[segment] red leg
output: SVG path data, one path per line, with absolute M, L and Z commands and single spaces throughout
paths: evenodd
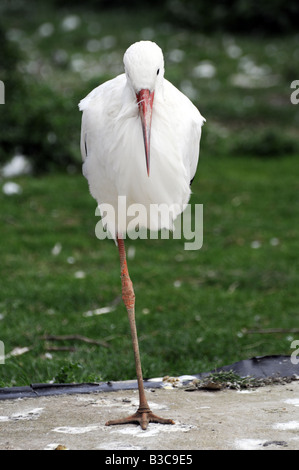
M 117 240 L 119 252 L 121 269 L 122 291 L 122 297 L 128 313 L 132 339 L 136 370 L 139 394 L 139 407 L 136 413 L 126 418 L 108 421 L 105 425 L 111 425 L 133 423 L 139 423 L 144 431 L 147 427 L 149 422 L 154 422 L 164 424 L 174 424 L 173 420 L 161 418 L 153 414 L 150 409 L 145 396 L 140 358 L 136 326 L 135 317 L 135 296 L 132 283 L 129 274 L 127 266 L 124 242 L 122 238 L 118 237 Z

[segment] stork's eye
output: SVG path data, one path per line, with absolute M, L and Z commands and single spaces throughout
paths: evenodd
M 159 75 L 160 69 L 157 70 L 157 75 Z

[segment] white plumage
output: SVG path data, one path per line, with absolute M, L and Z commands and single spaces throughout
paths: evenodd
M 190 197 L 190 182 L 193 178 L 197 167 L 202 124 L 205 120 L 190 100 L 168 81 L 164 77 L 164 61 L 162 51 L 154 42 L 142 41 L 131 45 L 124 55 L 125 73 L 97 87 L 80 102 L 79 107 L 83 112 L 81 135 L 81 151 L 84 163 L 83 172 L 89 183 L 90 192 L 101 208 L 101 204 L 110 204 L 114 207 L 116 217 L 118 212 L 118 196 L 126 196 L 127 207 L 133 204 L 142 204 L 146 209 L 147 216 L 138 221 L 140 225 L 153 231 L 162 228 L 172 229 L 172 221 L 167 218 L 149 217 L 151 205 L 153 211 L 158 210 L 158 205 L 165 204 L 173 207 L 173 220 L 182 212 Z M 150 131 L 150 165 L 149 176 L 146 170 L 144 134 L 140 118 L 140 107 L 135 96 L 144 89 L 154 94 Z M 126 233 L 129 217 L 123 217 L 119 220 L 112 220 L 106 217 L 107 227 L 113 238 Z

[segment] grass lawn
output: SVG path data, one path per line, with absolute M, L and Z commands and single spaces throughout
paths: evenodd
M 27 385 L 32 382 L 110 380 L 132 379 L 136 377 L 127 314 L 120 299 L 121 289 L 118 253 L 113 241 L 96 239 L 95 202 L 89 194 L 86 180 L 74 167 L 79 160 L 80 114 L 76 105 L 94 86 L 122 72 L 122 55 L 130 44 L 141 39 L 153 39 L 164 49 L 166 64 L 166 77 L 191 98 L 207 119 L 203 132 L 201 159 L 193 186 L 192 204 L 201 203 L 204 209 L 203 246 L 199 251 L 184 251 L 184 240 L 127 240 L 130 257 L 128 263 L 136 294 L 136 313 L 144 377 L 198 373 L 256 355 L 290 354 L 292 340 L 299 339 L 299 335 L 288 331 L 298 327 L 299 314 L 298 269 L 299 238 L 298 169 L 299 144 L 298 139 L 299 107 L 290 103 L 291 81 L 298 79 L 299 35 L 280 37 L 235 36 L 228 34 L 204 34 L 171 23 L 157 11 L 107 11 L 72 8 L 65 10 L 51 7 L 45 2 L 37 8 L 29 1 L 21 3 L 22 15 L 9 10 L 6 1 L 0 8 L 8 37 L 23 53 L 17 68 L 27 86 L 27 96 L 13 103 L 14 119 L 19 119 L 15 135 L 24 137 L 28 143 L 28 157 L 39 165 L 43 157 L 54 155 L 57 162 L 72 154 L 74 165 L 69 173 L 61 171 L 13 179 L 22 187 L 22 193 L 9 196 L 0 191 L 1 242 L 0 339 L 5 345 L 6 361 L 0 368 L 0 386 Z M 94 341 L 89 343 L 81 339 L 61 340 L 62 335 L 79 335 Z M 283 332 L 268 334 L 247 331 L 276 328 Z M 6 94 L 6 112 L 15 97 Z M 107 307 L 110 313 L 97 314 L 99 309 Z
M 298 184 L 299 161 L 292 157 L 269 161 L 245 158 L 203 158 L 193 190 L 192 202 L 204 204 L 204 244 L 199 251 L 185 251 L 183 240 L 127 240 L 127 249 L 135 248 L 134 256 L 128 262 L 136 294 L 136 310 L 141 352 L 145 377 L 199 372 L 255 355 L 290 353 L 291 340 L 297 337 L 288 333 L 268 334 L 247 334 L 245 329 L 276 328 L 289 329 L 298 327 Z M 51 175 L 40 178 L 22 177 L 17 180 L 23 190 L 21 195 L 0 195 L 1 204 L 2 242 L 0 246 L 1 266 L 1 339 L 5 344 L 5 352 L 9 355 L 16 347 L 30 349 L 20 356 L 9 356 L 1 367 L 1 385 L 23 385 L 33 382 L 72 380 L 76 381 L 129 379 L 135 377 L 134 365 L 126 311 L 119 297 L 121 291 L 118 252 L 111 240 L 98 241 L 94 233 L 98 218 L 94 215 L 95 203 L 89 195 L 86 180 L 80 175 Z M 78 335 L 105 342 L 109 347 L 78 341 L 45 340 L 48 335 Z M 85 316 L 86 312 L 109 306 L 114 302 L 116 308 L 107 314 Z

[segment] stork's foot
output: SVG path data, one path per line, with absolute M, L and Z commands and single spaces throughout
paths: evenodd
M 113 425 L 128 424 L 132 423 L 139 424 L 143 430 L 146 430 L 150 422 L 154 423 L 167 424 L 175 424 L 173 420 L 169 419 L 162 418 L 152 413 L 150 409 L 144 411 L 138 409 L 136 413 L 128 417 L 115 420 L 111 420 L 106 422 L 106 426 Z

